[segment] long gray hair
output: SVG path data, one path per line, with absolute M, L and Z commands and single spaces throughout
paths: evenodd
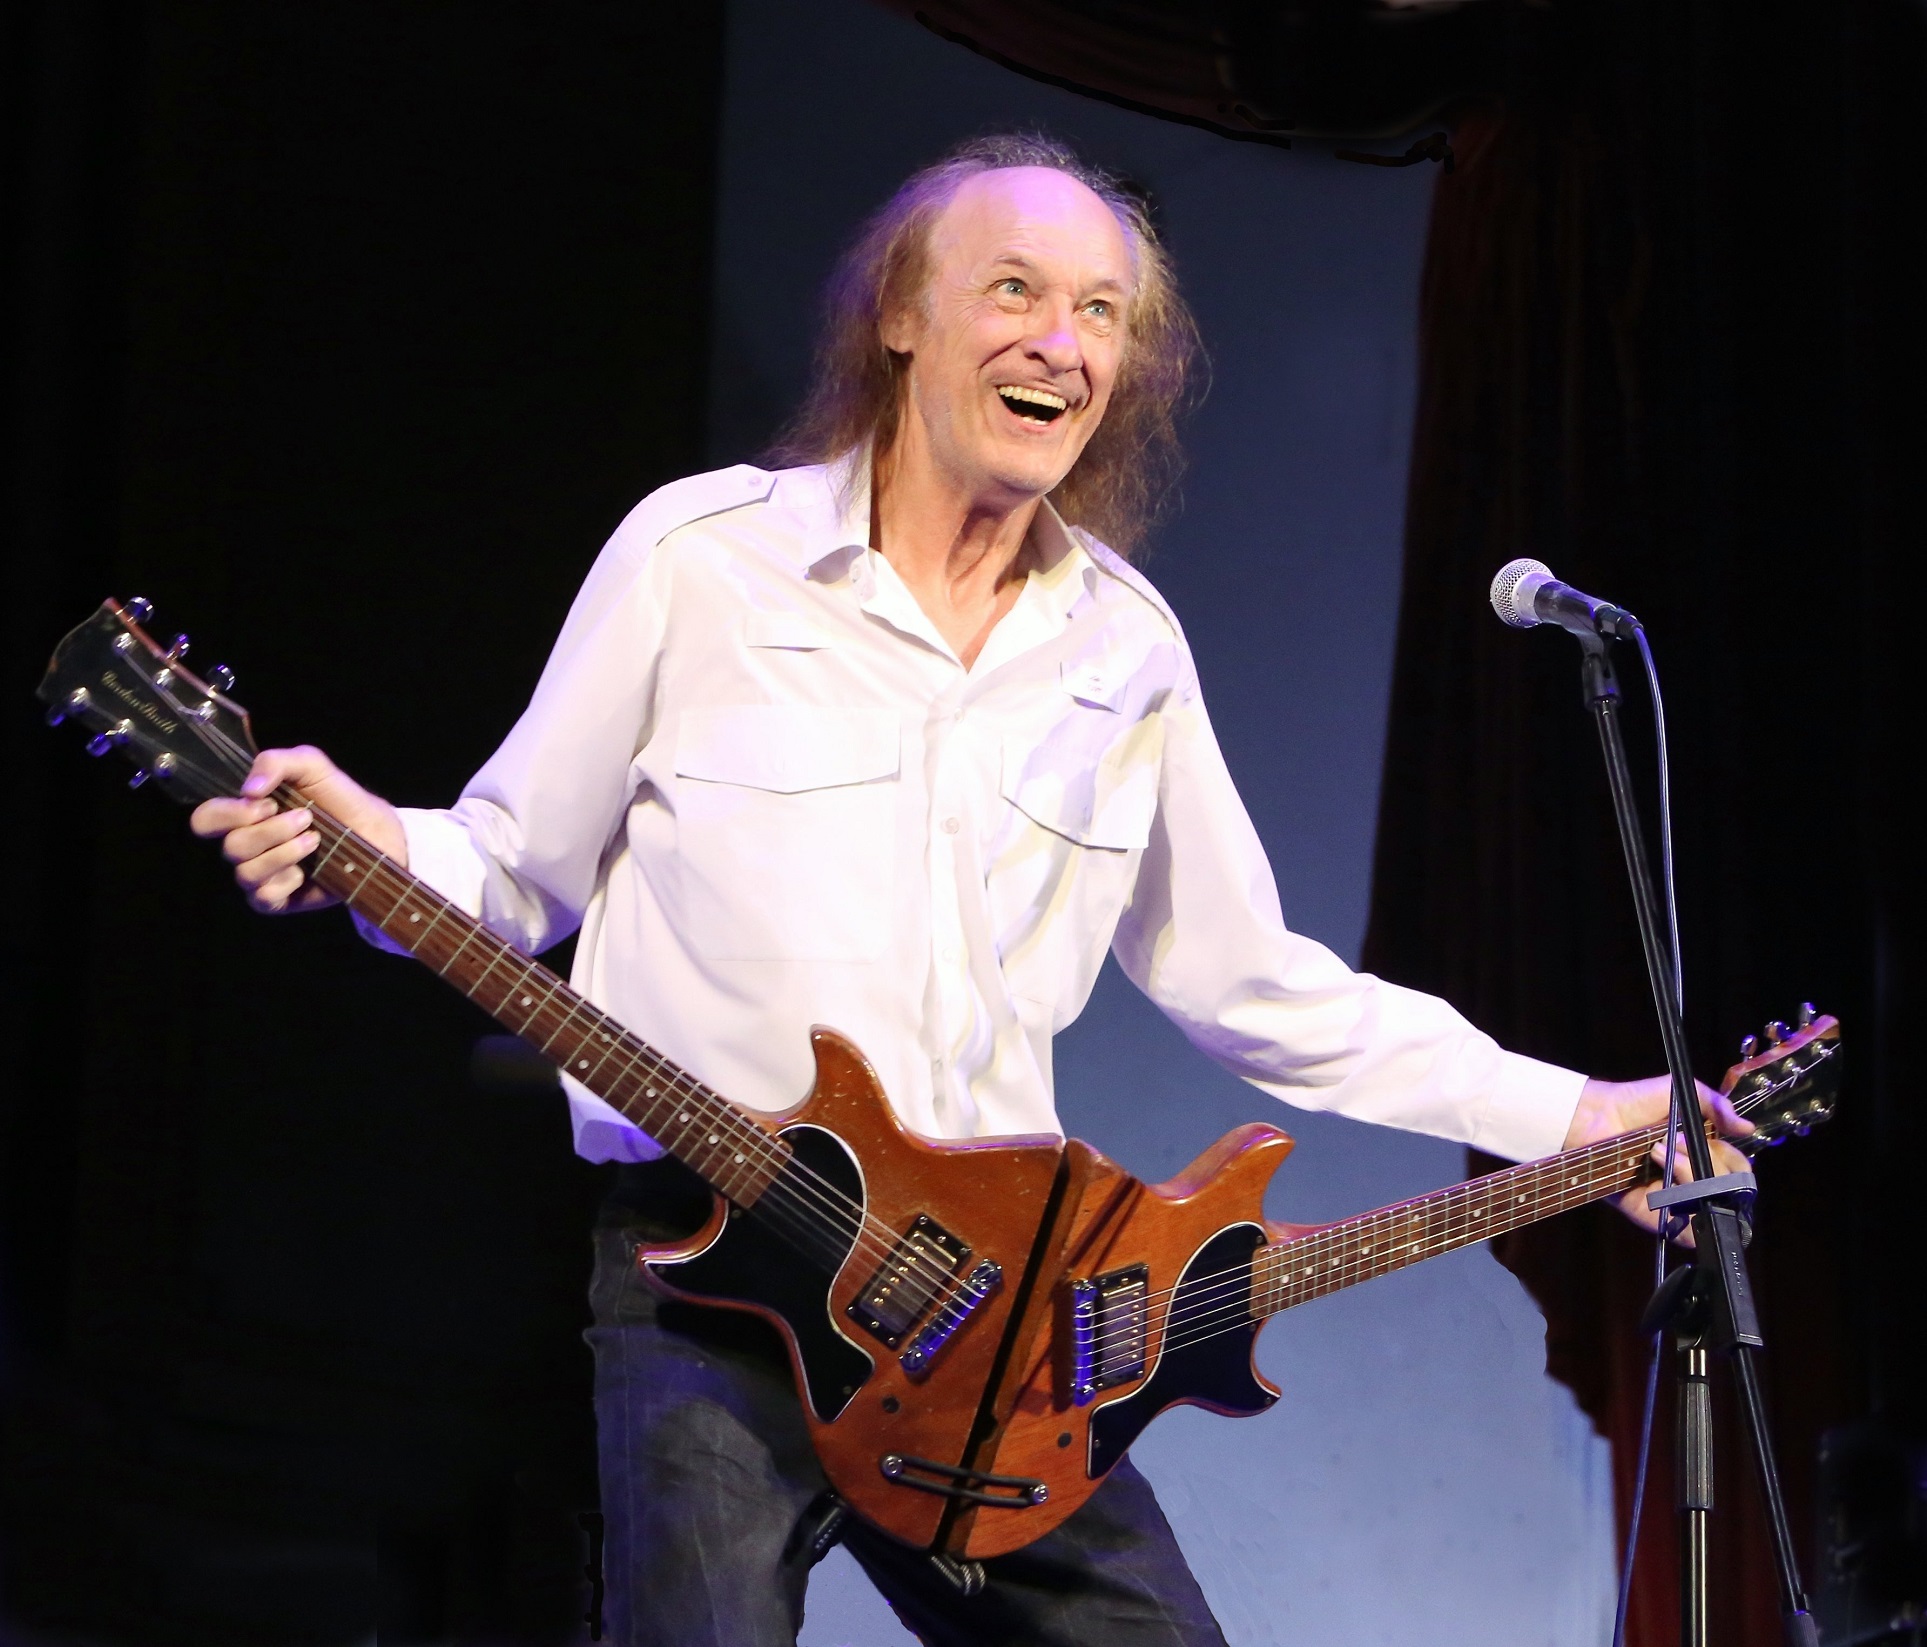
M 880 332 L 886 318 L 920 302 L 931 278 L 930 235 L 936 220 L 965 180 L 985 171 L 1034 166 L 1061 171 L 1089 187 L 1114 211 L 1132 249 L 1136 284 L 1126 309 L 1124 349 L 1109 406 L 1076 463 L 1051 496 L 1059 511 L 1128 557 L 1138 550 L 1174 488 L 1183 463 L 1176 426 L 1200 358 L 1198 332 L 1143 204 L 1109 175 L 1083 163 L 1067 147 L 1042 135 L 1013 134 L 974 138 L 910 177 L 869 220 L 839 262 L 826 289 L 813 384 L 771 457 L 781 463 L 831 463 L 867 444 L 878 456 L 889 453 L 898 431 L 907 358 L 884 347 Z

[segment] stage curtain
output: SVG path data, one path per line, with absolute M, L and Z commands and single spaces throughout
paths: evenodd
M 1768 1157 L 1753 1263 L 1770 1342 L 1766 1379 L 1796 1539 L 1813 1583 L 1816 1445 L 1823 1429 L 1868 1415 L 1920 1434 L 1920 1236 L 1903 1209 L 1921 1113 L 1899 1061 L 1918 968 L 1903 792 L 1912 756 L 1908 616 L 1923 523 L 1921 417 L 1921 17 L 1896 4 L 1821 8 L 1651 4 L 1555 9 L 1535 29 L 1511 96 L 1459 112 L 1453 170 L 1439 177 L 1422 293 L 1421 383 L 1410 482 L 1405 578 L 1366 959 L 1371 970 L 1444 994 L 1509 1046 L 1611 1078 L 1663 1068 L 1594 731 L 1580 701 L 1577 646 L 1557 630 L 1507 631 L 1484 599 L 1492 572 L 1522 553 L 1641 614 L 1655 639 L 1671 722 L 1687 1021 L 1700 1075 L 1717 1081 L 1744 1033 L 1810 999 L 1846 1024 L 1850 1086 L 1833 1125 Z M 1651 1244 L 1611 1211 L 1591 1209 L 1507 1238 L 1499 1252 L 1546 1310 L 1549 1365 L 1611 1442 L 1622 1530 L 1629 1505 L 1647 1350 L 1634 1326 L 1651 1284 Z M 1715 1639 L 1779 1639 L 1762 1510 L 1720 1371 Z M 1649 1647 L 1678 1639 L 1668 1356 L 1629 1639 Z M 1621 659 L 1636 767 L 1653 771 L 1647 700 L 1632 654 Z

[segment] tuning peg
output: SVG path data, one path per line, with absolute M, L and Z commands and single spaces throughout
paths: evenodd
M 62 724 L 66 717 L 65 709 L 59 705 L 55 705 L 47 710 L 45 714 L 45 724 L 51 727 L 56 727 Z
M 208 684 L 217 692 L 227 695 L 234 691 L 236 678 L 231 668 L 223 664 L 214 667 L 207 675 Z
M 138 789 L 149 780 L 149 772 L 145 769 L 138 769 L 130 778 L 127 785 L 129 789 Z
M 1802 1002 L 1797 1017 L 1798 1027 L 1803 1029 L 1809 1027 L 1814 1023 L 1816 1016 L 1816 1010 L 1812 1002 Z
M 1759 1048 L 1759 1039 L 1750 1034 L 1743 1037 L 1740 1046 L 1741 1062 L 1749 1061 L 1757 1055 Z
M 177 633 L 165 655 L 167 663 L 177 663 L 187 655 L 191 644 L 188 636 L 184 633 Z
M 153 610 L 152 603 L 144 597 L 134 596 L 125 603 L 122 608 L 123 613 L 136 624 L 146 624 L 152 616 Z
M 87 752 L 94 757 L 103 757 L 125 742 L 131 729 L 127 722 L 123 722 L 96 735 L 86 746 Z
M 1788 1032 L 1788 1026 L 1782 1021 L 1775 1020 L 1768 1023 L 1765 1027 L 1765 1036 L 1770 1045 L 1778 1046 L 1786 1039 Z

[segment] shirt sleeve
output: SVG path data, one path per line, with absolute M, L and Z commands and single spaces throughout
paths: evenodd
M 1124 971 L 1206 1055 L 1249 1082 L 1292 1104 L 1455 1140 L 1518 1161 L 1559 1151 L 1586 1077 L 1506 1051 L 1440 999 L 1351 970 L 1327 948 L 1286 928 L 1272 871 L 1210 727 L 1190 654 L 1184 650 L 1182 675 L 1167 704 L 1159 807 L 1130 906 L 1118 925 L 1113 948 Z
M 580 590 L 527 708 L 496 753 L 470 782 L 454 806 L 443 810 L 400 809 L 413 874 L 528 953 L 539 953 L 576 930 L 597 884 L 602 858 L 631 798 L 631 763 L 650 734 L 667 602 L 651 552 L 654 544 L 633 513 L 607 544 Z M 362 933 L 385 948 L 394 948 L 358 917 Z

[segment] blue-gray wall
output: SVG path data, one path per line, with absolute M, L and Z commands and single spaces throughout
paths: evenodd
M 1355 960 L 1362 936 L 1396 608 L 1403 485 L 1413 396 L 1415 295 L 1432 170 L 1350 167 L 1317 148 L 1285 152 L 1220 139 L 1031 84 L 857 0 L 731 0 L 709 445 L 717 464 L 755 456 L 796 398 L 806 374 L 816 290 L 852 227 L 915 166 L 984 129 L 1043 127 L 1150 186 L 1213 360 L 1213 390 L 1192 426 L 1184 509 L 1161 533 L 1148 569 L 1188 628 L 1224 750 L 1277 870 L 1288 920 Z M 1267 1328 L 1259 1359 L 1287 1396 L 1267 1418 L 1234 1422 L 1187 1410 L 1163 1417 L 1133 1453 L 1153 1480 L 1232 1644 L 1598 1644 L 1609 1634 L 1613 1563 L 1605 1453 L 1564 1390 L 1543 1377 L 1542 1320 L 1513 1279 L 1478 1248 L 1303 1308 Z M 1285 1109 L 1206 1063 L 1110 967 L 1083 1019 L 1059 1041 L 1057 1079 L 1064 1123 L 1147 1178 L 1167 1175 L 1240 1120 L 1278 1121 L 1300 1140 L 1269 1203 L 1273 1215 L 1307 1221 L 1353 1213 L 1464 1176 L 1458 1147 Z M 806 1647 L 881 1647 L 910 1640 L 841 1552 L 812 1584 Z

